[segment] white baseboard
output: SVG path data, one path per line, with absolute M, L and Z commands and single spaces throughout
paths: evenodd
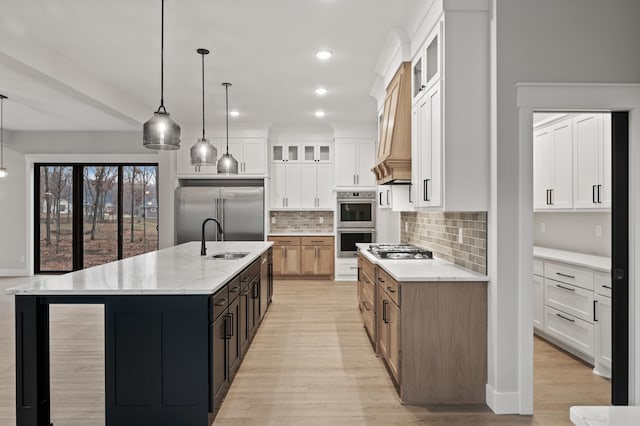
M 519 392 L 496 392 L 491 385 L 487 384 L 486 387 L 486 402 L 489 408 L 496 414 L 529 414 L 527 413 L 520 413 Z
M 19 277 L 28 276 L 29 274 L 27 270 L 25 269 L 0 269 L 0 277 Z

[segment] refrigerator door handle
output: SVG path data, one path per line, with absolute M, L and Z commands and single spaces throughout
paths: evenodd
M 221 217 L 221 225 L 223 229 L 223 233 L 220 235 L 219 239 L 220 241 L 224 241 L 224 226 L 225 222 L 224 218 L 225 200 L 223 197 L 221 204 L 222 204 L 220 219 Z

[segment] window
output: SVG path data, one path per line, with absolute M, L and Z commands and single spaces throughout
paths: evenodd
M 35 198 L 36 203 L 35 232 L 35 273 L 61 273 L 82 269 L 158 249 L 158 211 L 157 164 L 35 164 Z

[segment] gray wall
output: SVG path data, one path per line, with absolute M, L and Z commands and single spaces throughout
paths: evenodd
M 493 72 L 494 82 L 492 148 L 493 153 L 492 204 L 489 219 L 489 273 L 492 277 L 492 285 L 489 290 L 490 322 L 494 328 L 490 333 L 489 386 L 507 401 L 517 401 L 518 381 L 518 331 L 518 237 L 520 226 L 518 215 L 518 158 L 519 122 L 515 85 L 519 82 L 555 82 L 640 83 L 640 57 L 637 53 L 640 39 L 640 2 L 636 0 L 493 0 L 495 41 Z
M 24 155 L 4 146 L 4 164 L 8 172 L 8 176 L 0 180 L 0 276 L 21 276 L 27 274 L 28 257 L 27 250 L 27 231 L 28 217 L 25 213 L 27 204 L 26 181 L 26 172 Z M 10 132 L 5 132 L 6 139 L 10 139 Z
M 542 213 L 534 213 L 534 245 L 601 256 L 611 257 L 611 213 L 589 212 L 571 213 L 546 212 Z M 601 227 L 601 235 L 596 237 L 596 225 Z

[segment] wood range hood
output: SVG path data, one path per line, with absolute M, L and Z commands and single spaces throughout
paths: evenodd
M 376 163 L 372 170 L 376 177 L 377 184 L 406 184 L 411 182 L 411 63 L 403 62 L 387 87 L 387 92 L 383 112 L 379 124 L 379 140 Z

